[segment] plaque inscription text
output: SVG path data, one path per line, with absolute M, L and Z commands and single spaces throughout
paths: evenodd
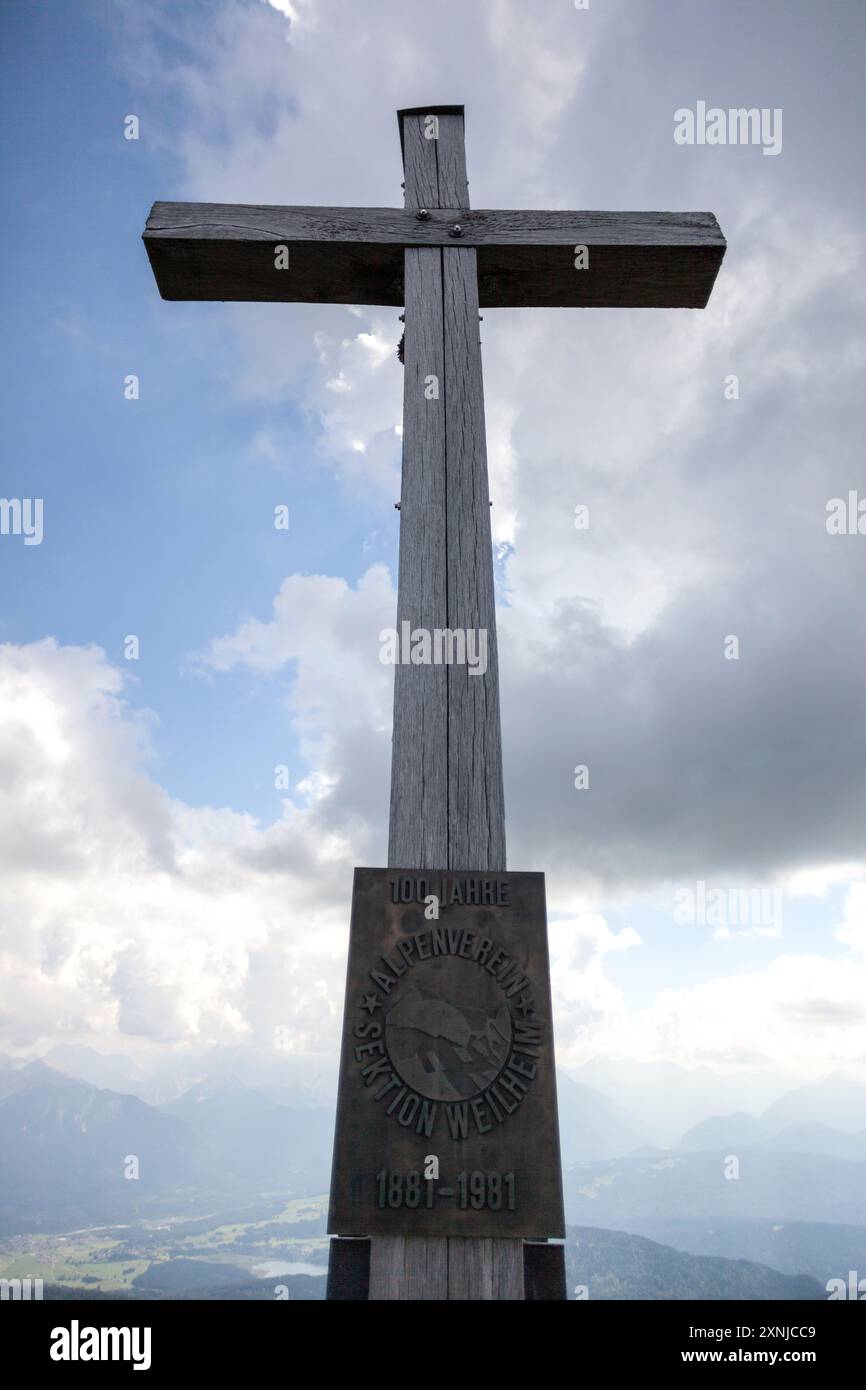
M 329 1231 L 341 1234 L 369 1234 L 558 1236 L 563 1229 L 543 874 L 459 873 L 358 869 L 355 876 Z

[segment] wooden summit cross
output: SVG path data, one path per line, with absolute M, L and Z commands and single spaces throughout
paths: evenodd
M 488 658 L 483 675 L 455 662 L 396 666 L 388 870 L 356 870 L 330 1229 L 341 1238 L 332 1241 L 329 1295 L 350 1296 L 387 1299 L 538 1298 L 538 1253 L 559 1252 L 559 1269 L 545 1296 L 564 1296 L 560 1247 L 524 1243 L 563 1234 L 542 874 L 507 874 L 491 539 L 478 307 L 705 307 L 724 253 L 726 243 L 712 213 L 469 210 L 462 105 L 405 109 L 398 114 L 405 178 L 405 208 L 338 208 L 154 203 L 143 238 L 162 298 L 392 305 L 405 307 L 405 383 L 397 629 L 486 633 Z M 424 921 L 427 892 L 442 893 L 442 923 Z M 420 1028 L 430 1047 L 405 1048 Z M 427 1174 L 431 1157 L 441 1166 L 438 1182 Z

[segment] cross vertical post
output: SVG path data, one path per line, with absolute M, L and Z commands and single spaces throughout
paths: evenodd
M 479 326 L 476 249 L 460 245 L 461 223 L 453 224 L 453 245 L 405 249 L 405 365 L 398 612 L 398 631 L 448 629 L 485 634 L 487 663 L 484 675 L 471 675 L 467 664 L 396 665 L 388 865 L 395 868 L 506 869 L 505 828 L 492 551 Z M 523 1299 L 523 1240 L 510 1238 L 372 1236 L 369 1297 L 373 1299 Z M 468 210 L 463 107 L 435 107 L 398 112 L 405 173 L 405 203 L 423 224 L 425 212 L 438 208 Z
M 396 666 L 389 845 L 389 866 L 505 869 L 505 827 L 491 536 L 479 327 L 476 250 L 461 246 L 456 234 L 454 247 L 408 247 L 405 252 L 405 366 L 398 614 L 398 627 L 462 630 L 485 634 L 487 667 L 484 675 L 472 675 L 467 664 Z M 405 174 L 405 201 L 419 216 L 432 208 L 468 209 L 462 107 L 400 112 Z

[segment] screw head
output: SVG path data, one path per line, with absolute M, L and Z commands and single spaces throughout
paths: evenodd
M 427 209 L 421 208 L 416 213 L 416 219 L 424 221 L 429 220 L 430 214 Z
M 449 230 L 449 234 L 453 237 L 460 237 L 464 233 L 461 224 L 454 224 Z

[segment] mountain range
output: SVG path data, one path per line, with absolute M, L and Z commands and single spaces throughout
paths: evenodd
M 685 1254 L 650 1240 L 616 1230 L 601 1230 L 589 1227 L 568 1228 L 566 1243 L 566 1279 L 569 1298 L 585 1298 L 591 1301 L 622 1300 L 826 1300 L 826 1290 L 808 1275 L 787 1275 L 753 1262 Z
M 150 1106 L 134 1096 L 88 1085 L 38 1061 L 19 1067 L 0 1067 L 0 1235 L 73 1230 L 89 1225 L 122 1223 L 160 1214 L 196 1214 L 216 1201 L 250 1200 L 273 1189 L 291 1196 L 323 1191 L 329 1182 L 333 1118 L 331 1109 L 292 1110 L 241 1084 L 200 1085 L 165 1107 Z
M 584 1228 L 605 1229 L 659 1242 L 685 1255 L 745 1259 L 791 1275 L 807 1274 L 821 1281 L 866 1267 L 866 1089 L 839 1081 L 789 1092 L 760 1113 L 710 1117 L 689 1129 L 674 1149 L 655 1149 L 625 1111 L 602 1093 L 560 1074 L 558 1084 L 567 1220 Z M 228 1078 L 200 1081 L 160 1105 L 68 1075 L 41 1060 L 24 1064 L 0 1057 L 0 1236 L 70 1231 L 92 1226 L 187 1216 L 246 1205 L 274 1193 L 302 1197 L 328 1189 L 334 1109 L 329 1105 L 286 1105 L 273 1091 Z M 124 1075 L 124 1058 L 106 1059 L 110 1075 Z M 124 1176 L 134 1155 L 138 1177 Z M 84 1058 L 92 1073 L 100 1067 L 89 1054 Z
M 866 1160 L 866 1088 L 839 1078 L 831 1078 L 817 1085 L 803 1087 L 785 1094 L 757 1115 L 741 1112 L 708 1118 L 687 1130 L 678 1144 L 679 1149 L 697 1152 L 715 1150 L 733 1152 L 742 1147 L 760 1145 L 786 1151 L 829 1155 L 854 1161 Z
M 642 1233 L 644 1221 L 701 1220 L 711 1225 L 748 1220 L 816 1222 L 866 1225 L 866 1164 L 822 1155 L 781 1152 L 756 1146 L 740 1150 L 736 1170 L 721 1152 L 686 1152 L 638 1154 L 618 1159 L 571 1165 L 564 1174 L 566 1212 L 569 1221 Z

